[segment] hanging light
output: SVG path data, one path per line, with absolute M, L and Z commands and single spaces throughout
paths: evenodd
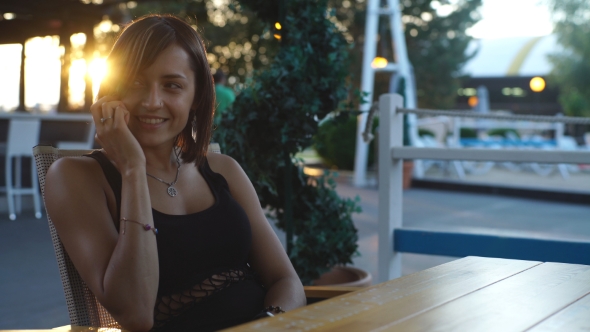
M 375 57 L 373 61 L 372 62 L 371 67 L 375 69 L 384 68 L 387 66 L 388 62 L 389 61 L 385 58 L 381 57 Z
M 541 77 L 533 77 L 530 81 L 530 87 L 533 92 L 541 92 L 545 89 L 546 85 L 546 84 L 545 80 Z

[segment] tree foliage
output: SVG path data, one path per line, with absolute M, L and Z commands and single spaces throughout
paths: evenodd
M 555 31 L 559 42 L 563 45 L 565 50 L 560 53 L 551 55 L 550 60 L 554 66 L 551 75 L 554 81 L 559 87 L 560 93 L 559 100 L 567 115 L 590 117 L 590 64 L 588 60 L 590 56 L 590 3 L 586 0 L 551 0 L 550 5 L 555 23 Z
M 352 263 L 351 258 L 356 252 L 358 236 L 351 217 L 352 213 L 360 211 L 356 200 L 339 198 L 334 189 L 336 183 L 327 175 L 313 178 L 305 174 L 299 166 L 290 167 L 294 161 L 291 156 L 310 146 L 318 127 L 318 121 L 332 111 L 345 109 L 351 105 L 347 102 L 349 89 L 348 76 L 350 44 L 330 19 L 332 13 L 327 12 L 327 0 L 291 0 L 283 2 L 284 8 L 277 7 L 275 12 L 266 10 L 260 18 L 270 25 L 280 21 L 280 47 L 271 63 L 264 69 L 255 71 L 238 96 L 231 112 L 224 113 L 219 136 L 223 151 L 236 159 L 242 166 L 254 184 L 262 205 L 278 220 L 278 226 L 284 229 L 286 225 L 285 204 L 285 179 L 289 171 L 293 193 L 293 222 L 295 239 L 290 258 L 302 281 L 307 284 L 335 265 Z M 252 8 L 260 1 L 252 0 L 241 0 L 242 5 Z
M 425 108 L 449 108 L 454 105 L 457 91 L 462 77 L 461 70 L 464 65 L 475 53 L 467 54 L 467 46 L 472 39 L 465 31 L 479 21 L 480 17 L 478 10 L 482 0 L 411 0 L 404 0 L 399 2 L 402 9 L 402 19 L 409 60 L 413 64 L 417 87 L 418 105 Z M 331 0 L 330 5 L 336 9 L 339 24 L 346 29 L 345 36 L 356 43 L 352 54 L 353 62 L 352 72 L 355 77 L 360 77 L 363 51 L 366 8 L 366 0 Z M 385 57 L 390 61 L 394 60 L 389 21 L 382 16 L 378 26 L 379 39 L 377 47 L 377 55 Z M 376 75 L 374 98 L 389 91 L 389 74 L 382 73 Z
M 417 85 L 418 103 L 420 107 L 431 108 L 450 108 L 454 106 L 456 97 L 456 92 L 460 85 L 461 68 L 475 53 L 467 54 L 467 47 L 472 39 L 465 31 L 480 19 L 477 9 L 481 4 L 481 0 L 469 0 L 453 1 L 454 5 L 450 9 L 455 9 L 447 15 L 441 15 L 433 5 L 434 1 L 423 0 L 425 1 L 404 1 L 405 33 L 409 58 L 414 68 Z M 450 5 L 450 1 L 439 1 L 438 3 Z
M 128 10 L 131 18 L 151 13 L 172 13 L 192 22 L 204 38 L 207 49 L 209 63 L 214 74 L 218 69 L 224 71 L 228 77 L 230 86 L 239 88 L 250 77 L 253 71 L 267 66 L 276 53 L 279 45 L 272 35 L 272 27 L 257 17 L 260 13 L 244 7 L 236 0 L 209 1 L 205 0 L 174 0 L 172 1 L 153 1 L 141 2 L 135 7 Z M 268 15 L 277 9 L 276 4 L 264 6 L 263 15 Z

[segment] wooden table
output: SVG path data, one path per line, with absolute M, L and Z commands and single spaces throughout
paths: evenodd
M 314 304 L 273 317 L 238 326 L 225 331 L 426 331 L 585 331 L 590 330 L 590 266 L 558 263 L 545 263 L 529 261 L 475 257 L 468 257 L 458 260 L 331 299 Z M 85 327 L 63 327 L 52 330 L 28 330 L 37 331 L 85 332 L 90 331 L 120 331 L 116 329 L 101 329 Z
M 545 263 L 529 261 L 475 257 L 467 257 L 455 261 L 354 292 L 279 315 L 239 326 L 226 331 L 470 331 L 569 331 L 590 330 L 590 266 L 558 263 Z

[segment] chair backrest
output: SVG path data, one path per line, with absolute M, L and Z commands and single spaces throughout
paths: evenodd
M 121 328 L 115 320 L 101 304 L 97 300 L 80 276 L 64 248 L 48 213 L 47 215 L 48 222 L 64 290 L 67 305 L 71 324 L 81 326 L 89 326 L 111 328 Z M 35 146 L 33 150 L 43 199 L 45 200 L 44 186 L 46 173 L 51 164 L 57 160 L 64 157 L 80 157 L 85 154 L 92 152 L 92 150 L 63 150 L 48 146 Z M 220 148 L 218 143 L 213 143 L 209 145 L 209 152 L 216 153 L 220 153 Z
M 7 141 L 6 154 L 8 156 L 31 156 L 31 148 L 35 146 L 39 143 L 39 139 L 41 122 L 39 118 L 24 119 L 22 118 L 17 118 L 13 119 L 10 119 L 9 124 Z

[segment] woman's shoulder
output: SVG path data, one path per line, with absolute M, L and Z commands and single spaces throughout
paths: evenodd
M 99 165 L 93 159 L 86 156 L 77 156 L 73 157 L 69 156 L 67 157 L 63 157 L 58 159 L 52 163 L 48 170 L 48 173 L 52 172 L 61 171 L 72 171 L 76 172 L 81 171 L 91 171 L 94 165 Z
M 100 175 L 102 171 L 99 164 L 92 158 L 81 156 L 77 157 L 63 157 L 52 163 L 47 172 L 46 177 L 46 181 L 51 182 L 57 181 L 61 184 L 89 184 L 93 182 L 99 183 Z
M 212 171 L 223 175 L 228 174 L 241 170 L 240 165 L 232 157 L 219 153 L 207 153 L 207 161 Z
M 245 177 L 245 174 L 242 168 L 237 161 L 230 156 L 218 153 L 207 153 L 207 162 L 211 170 L 215 173 L 222 175 L 230 186 L 232 182 L 239 181 Z
M 63 217 L 61 209 L 66 206 L 69 212 L 78 211 L 81 215 L 88 212 L 91 207 L 99 205 L 99 202 L 106 202 L 109 210 L 112 216 L 116 216 L 116 203 L 114 193 L 109 188 L 109 183 L 98 162 L 88 157 L 81 156 L 79 157 L 64 157 L 57 160 L 50 166 L 45 178 L 44 193 L 45 201 L 48 214 L 52 216 L 52 220 L 56 223 L 64 222 L 68 224 L 71 220 Z

